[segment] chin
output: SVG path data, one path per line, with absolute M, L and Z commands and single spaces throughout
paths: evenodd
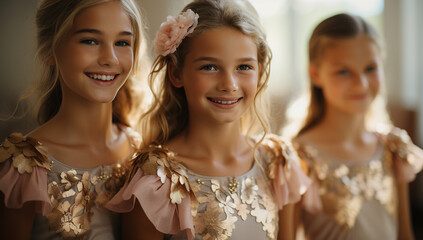
M 229 116 L 231 117 L 226 117 L 216 118 L 216 120 L 218 123 L 225 124 L 229 124 L 234 123 L 240 121 L 241 118 L 236 116 Z
M 116 95 L 112 95 L 114 96 L 98 96 L 93 99 L 93 101 L 100 103 L 109 103 L 113 102 L 114 98 L 115 100 Z
M 348 112 L 352 113 L 350 114 L 359 115 L 366 114 L 368 112 L 369 108 L 368 107 L 364 107 L 362 108 L 358 108 L 350 109 Z

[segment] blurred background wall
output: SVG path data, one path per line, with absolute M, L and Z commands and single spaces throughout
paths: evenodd
M 258 11 L 268 34 L 268 39 L 274 55 L 269 90 L 272 100 L 272 111 L 273 117 L 272 130 L 277 133 L 284 122 L 284 115 L 288 102 L 296 97 L 307 85 L 307 42 L 312 30 L 322 19 L 339 12 L 344 11 L 359 15 L 374 25 L 385 40 L 386 59 L 385 63 L 386 89 L 390 116 L 396 125 L 407 130 L 416 144 L 423 147 L 423 68 L 423 27 L 423 1 L 417 0 L 260 0 L 250 0 Z M 0 118 L 7 118 L 14 110 L 18 98 L 37 76 L 37 69 L 34 63 L 35 45 L 34 17 L 39 0 L 0 0 L 0 74 Z M 168 15 L 176 15 L 189 0 L 138 0 L 148 27 L 147 35 L 150 42 L 154 37 L 155 32 Z M 417 239 L 423 239 L 423 173 L 410 186 L 413 221 Z M 11 131 L 27 132 L 36 126 L 36 122 L 28 116 L 20 119 L 13 119 L 9 121 L 0 121 L 0 138 L 4 139 Z M 149 53 L 154 54 L 151 48 Z

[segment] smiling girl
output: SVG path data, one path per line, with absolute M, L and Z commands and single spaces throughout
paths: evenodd
M 25 136 L 20 133 L 12 133 L 0 146 L 0 233 L 7 239 L 94 239 L 113 239 L 117 237 L 119 222 L 118 215 L 107 210 L 103 206 L 119 188 L 122 184 L 128 161 L 138 148 L 140 137 L 130 127 L 129 115 L 135 106 L 136 100 L 133 90 L 140 68 L 140 49 L 142 37 L 142 23 L 137 7 L 132 0 L 109 1 L 105 0 L 43 0 L 40 5 L 36 17 L 38 33 L 38 55 L 44 67 L 44 74 L 40 86 L 41 94 L 38 115 L 41 125 Z
M 381 114 L 374 115 L 375 111 L 387 115 L 384 106 L 378 105 L 376 99 L 380 98 L 380 90 L 383 79 L 382 51 L 376 31 L 360 17 L 347 14 L 338 14 L 324 20 L 314 30 L 309 42 L 309 72 L 311 83 L 311 95 L 307 118 L 295 139 L 295 145 L 301 158 L 307 166 L 313 184 L 304 196 L 301 217 L 307 239 L 413 239 L 411 228 L 407 183 L 412 180 L 423 165 L 423 151 L 412 143 L 406 132 L 380 121 Z
M 141 150 L 133 163 L 129 180 L 121 190 L 106 207 L 119 212 L 130 212 L 123 215 L 123 239 L 253 239 L 292 239 L 293 203 L 299 200 L 309 181 L 299 167 L 297 158 L 289 144 L 277 136 L 266 134 L 267 117 L 258 107 L 268 80 L 271 55 L 256 13 L 248 1 L 224 0 L 196 0 L 186 6 L 178 17 L 170 17 L 161 26 L 156 37 L 155 44 L 158 55 L 151 74 L 151 85 L 160 87 L 156 99 L 147 115 L 143 136 L 145 145 L 150 147 Z M 263 133 L 253 137 L 254 127 L 258 127 Z

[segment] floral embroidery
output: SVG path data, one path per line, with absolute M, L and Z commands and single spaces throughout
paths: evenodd
M 390 158 L 397 158 L 411 167 L 413 172 L 416 173 L 422 170 L 423 166 L 423 151 L 419 148 L 414 145 L 406 131 L 398 128 L 393 128 L 391 129 L 381 129 L 380 133 L 383 137 L 387 147 L 390 149 L 391 154 Z
M 256 218 L 256 222 L 263 224 L 262 230 L 265 231 L 270 239 L 275 239 L 277 230 L 278 212 L 277 208 L 273 199 L 267 192 L 261 190 L 266 188 L 265 184 L 269 184 L 265 181 L 258 181 L 253 177 L 249 177 L 243 178 L 240 184 L 242 187 L 233 192 L 233 179 L 229 177 L 223 184 L 218 179 L 203 180 L 198 179 L 192 183 L 193 188 L 198 199 L 199 207 L 196 211 L 198 212 L 194 219 L 195 232 L 202 235 L 204 239 L 227 239 L 232 236 L 232 232 L 235 228 L 235 223 L 239 216 L 241 220 L 246 221 L 249 215 Z M 199 210 L 205 208 L 204 212 Z
M 274 188 L 278 188 L 279 186 L 274 184 L 283 184 L 283 179 L 279 177 L 280 172 L 279 171 L 279 167 L 281 166 L 286 169 L 286 173 L 288 174 L 290 173 L 289 169 L 291 168 L 291 161 L 289 161 L 292 150 L 290 146 L 284 141 L 275 135 L 271 135 L 262 141 L 267 150 L 267 155 L 265 158 L 267 162 L 268 176 L 272 181 L 273 179 Z
M 123 168 L 121 164 L 116 164 L 112 167 L 109 166 L 100 171 L 100 175 L 92 175 L 88 172 L 84 172 L 79 175 L 74 169 L 60 173 L 60 182 L 53 181 L 48 184 L 48 194 L 50 197 L 53 209 L 46 217 L 48 221 L 51 230 L 60 234 L 65 239 L 85 239 L 87 231 L 89 230 L 94 207 L 100 207 L 104 204 L 115 194 L 119 187 L 123 182 L 124 172 L 127 172 Z M 125 166 L 130 166 L 126 164 Z
M 32 172 L 35 166 L 39 166 L 49 170 L 48 175 L 59 180 L 49 182 L 47 186 L 47 191 L 52 207 L 52 211 L 45 216 L 49 225 L 51 231 L 59 234 L 63 239 L 86 239 L 86 234 L 89 230 L 94 207 L 100 207 L 110 199 L 120 188 L 123 184 L 130 161 L 126 161 L 122 164 L 117 164 L 100 168 L 100 174 L 95 173 L 92 175 L 88 172 L 79 173 L 73 169 L 61 172 L 56 172 L 53 167 L 54 161 L 49 161 L 46 148 L 39 142 L 33 138 L 23 136 L 19 133 L 12 133 L 0 146 L 0 163 L 10 159 L 19 173 L 23 174 Z M 129 135 L 131 145 L 135 150 L 134 143 L 135 133 Z M 125 131 L 128 135 L 130 128 L 124 128 Z
M 108 201 L 118 192 L 120 188 L 124 185 L 127 172 L 130 167 L 131 161 L 126 161 L 123 163 L 119 163 L 114 165 L 111 172 L 103 172 L 100 176 L 91 176 L 91 183 L 95 186 L 95 190 L 98 194 L 96 200 L 100 205 L 104 205 Z M 104 184 L 98 184 L 98 182 L 104 180 Z
M 396 206 L 397 202 L 396 195 L 395 178 L 393 170 L 392 148 L 388 146 L 392 143 L 388 142 L 384 142 L 384 147 L 381 155 L 381 159 L 373 159 L 365 164 L 348 166 L 344 164 L 335 162 L 320 156 L 318 151 L 310 145 L 296 145 L 297 149 L 300 156 L 309 166 L 310 177 L 319 183 L 319 193 L 323 206 L 323 211 L 334 219 L 338 224 L 346 229 L 350 229 L 355 226 L 355 221 L 361 209 L 364 200 L 369 200 L 374 199 L 378 201 L 383 205 L 393 218 L 396 218 Z
M 128 176 L 129 181 L 140 168 L 144 175 L 157 175 L 162 183 L 170 180 L 171 186 L 169 197 L 172 203 L 180 203 L 189 193 L 191 202 L 191 210 L 196 235 L 201 235 L 202 239 L 229 239 L 232 235 L 238 221 L 247 221 L 248 218 L 253 218 L 261 227 L 267 235 L 269 239 L 276 239 L 278 228 L 278 210 L 276 202 L 271 193 L 271 182 L 267 175 L 269 164 L 274 158 L 273 152 L 265 150 L 268 155 L 260 157 L 261 161 L 266 161 L 263 169 L 258 168 L 259 175 L 240 178 L 234 177 L 228 177 L 225 181 L 213 178 L 209 179 L 201 179 L 193 177 L 188 171 L 176 158 L 175 153 L 170 152 L 160 146 L 154 146 L 140 150 L 138 156 L 134 159 L 131 172 Z M 287 162 L 283 156 L 279 160 Z M 267 159 L 271 154 L 273 158 Z M 280 153 L 284 154 L 281 148 Z
M 189 34 L 193 32 L 198 23 L 199 16 L 190 9 L 187 10 L 187 11 L 181 14 L 176 17 L 168 16 L 166 22 L 162 23 L 157 33 L 154 41 L 154 45 L 158 54 L 164 56 L 165 56 L 176 51 L 176 49 L 185 37 Z
M 32 173 L 33 167 L 38 166 L 50 170 L 51 166 L 47 156 L 46 148 L 39 142 L 33 138 L 24 136 L 20 133 L 11 133 L 6 139 L 0 146 L 0 164 L 10 158 L 12 158 L 13 167 L 17 168 L 19 173 Z
M 248 204 L 251 204 L 253 201 L 255 196 L 257 195 L 258 187 L 254 182 L 254 178 L 248 178 L 243 181 L 242 184 L 242 189 L 244 189 L 240 192 L 242 192 L 241 197 L 242 201 Z
M 62 197 L 65 198 L 72 196 L 74 196 L 76 192 L 73 190 L 73 186 L 80 180 L 76 175 L 77 175 L 77 172 L 73 169 L 66 172 L 62 172 L 60 176 L 61 176 L 61 182 L 64 186 L 64 189 L 68 191 L 63 192 Z
M 84 211 L 84 206 L 76 204 L 78 205 L 71 204 L 67 201 L 62 202 L 58 202 L 54 209 L 46 216 L 51 229 L 56 231 L 56 233 L 60 233 L 63 238 L 68 239 L 74 239 L 83 234 L 89 229 L 89 221 L 86 220 L 87 215 L 81 215 L 80 212 Z
M 156 175 L 160 177 L 162 183 L 164 183 L 166 179 L 170 179 L 171 183 L 170 198 L 172 203 L 180 204 L 182 200 L 186 195 L 186 193 L 190 194 L 191 200 L 191 204 L 196 204 L 196 196 L 192 193 L 189 181 L 188 182 L 186 170 L 182 166 L 175 158 L 174 154 L 165 150 L 159 146 L 156 147 L 146 148 L 140 151 L 138 155 L 134 160 L 133 163 L 136 167 L 132 169 L 131 173 L 129 175 L 130 179 L 140 167 L 145 175 Z

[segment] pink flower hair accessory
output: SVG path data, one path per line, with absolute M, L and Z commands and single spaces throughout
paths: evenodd
M 190 9 L 181 14 L 175 17 L 171 16 L 168 16 L 166 21 L 162 23 L 158 31 L 154 40 L 154 44 L 156 51 L 159 55 L 165 56 L 176 51 L 176 49 L 187 35 L 193 32 L 198 23 L 199 14 L 195 13 Z

